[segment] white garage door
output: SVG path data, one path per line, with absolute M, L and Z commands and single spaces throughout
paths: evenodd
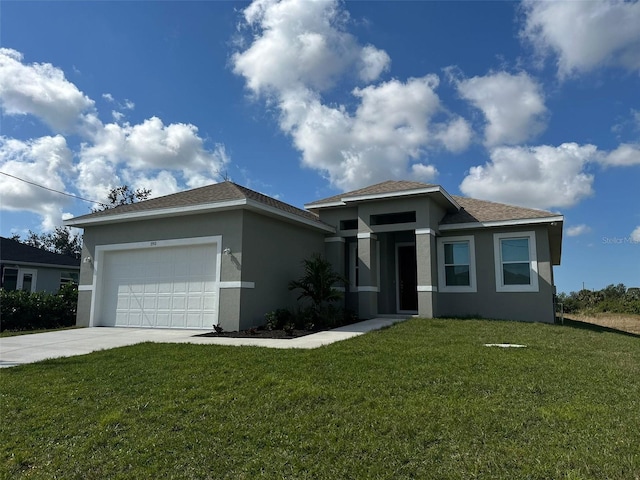
M 171 328 L 210 328 L 217 320 L 217 307 L 216 248 L 215 244 L 172 247 L 159 247 L 105 252 L 102 279 L 103 291 L 98 324 L 105 326 L 125 326 Z

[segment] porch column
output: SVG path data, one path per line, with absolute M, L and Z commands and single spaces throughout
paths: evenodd
M 358 274 L 359 278 L 358 293 L 359 317 L 363 319 L 373 318 L 377 316 L 378 312 L 378 296 L 379 286 L 377 283 L 377 271 L 378 267 L 376 257 L 377 238 L 374 234 L 367 232 L 362 232 L 357 235 L 358 241 Z
M 437 272 L 436 245 L 435 230 L 428 228 L 423 228 L 415 230 L 416 238 L 417 280 L 418 302 L 418 315 L 425 318 L 432 318 L 437 315 Z
M 347 278 L 348 276 L 346 272 L 345 249 L 345 239 L 342 237 L 328 237 L 324 239 L 325 245 L 325 258 L 331 263 L 333 270 Z M 336 302 L 339 306 L 344 308 L 345 304 L 345 286 L 343 283 L 334 286 L 336 290 L 343 292 L 343 296 L 340 301 Z

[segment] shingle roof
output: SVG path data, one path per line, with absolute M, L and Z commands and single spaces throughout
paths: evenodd
M 278 200 L 229 181 L 219 183 L 160 197 L 118 207 L 74 218 L 72 221 L 90 219 L 94 219 L 127 213 L 132 213 L 183 207 L 221 203 L 236 200 L 248 199 L 282 211 L 314 222 L 321 223 L 317 215 L 290 205 Z
M 76 267 L 80 267 L 80 259 L 65 255 L 49 252 L 45 250 L 27 245 L 11 239 L 0 237 L 0 261 L 3 263 L 32 263 Z
M 440 225 L 485 222 L 531 219 L 553 217 L 557 217 L 557 214 L 547 211 L 521 207 L 505 204 L 452 195 L 456 202 L 462 207 L 459 211 L 447 214 L 440 222 Z
M 305 206 L 311 208 L 315 205 L 319 205 L 327 203 L 339 202 L 343 199 L 353 197 L 390 193 L 422 189 L 432 187 L 437 187 L 437 185 L 411 181 L 399 181 L 387 181 L 352 191 L 343 193 L 319 200 L 310 203 Z

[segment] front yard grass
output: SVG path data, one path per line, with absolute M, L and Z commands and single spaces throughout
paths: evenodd
M 0 474 L 2 478 L 128 479 L 157 478 L 213 479 L 230 478 L 401 478 L 466 479 L 475 478 L 640 479 L 640 339 L 620 334 L 549 325 L 491 321 L 415 319 L 357 338 L 310 351 L 215 346 L 145 344 L 0 370 Z M 524 343 L 528 348 L 484 347 L 485 343 Z

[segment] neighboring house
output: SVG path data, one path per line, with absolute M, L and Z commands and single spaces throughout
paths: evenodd
M 84 229 L 83 258 L 79 290 L 78 325 L 91 326 L 103 325 L 192 328 L 208 328 L 218 323 L 226 330 L 243 329 L 264 323 L 264 314 L 279 307 L 295 307 L 297 293 L 288 291 L 288 282 L 302 275 L 302 260 L 317 252 L 324 253 L 336 269 L 351 281 L 345 290 L 345 304 L 363 319 L 385 314 L 417 314 L 424 317 L 464 316 L 549 322 L 554 322 L 553 265 L 560 265 L 563 217 L 559 214 L 449 195 L 441 186 L 407 181 L 391 181 L 310 203 L 304 211 L 231 182 L 225 182 L 74 218 L 64 223 Z
M 21 290 L 29 292 L 41 291 L 55 293 L 66 283 L 78 283 L 80 270 L 80 259 L 47 251 L 42 249 L 30 246 L 14 240 L 0 237 L 0 266 L 1 282 L 0 287 L 6 290 Z

